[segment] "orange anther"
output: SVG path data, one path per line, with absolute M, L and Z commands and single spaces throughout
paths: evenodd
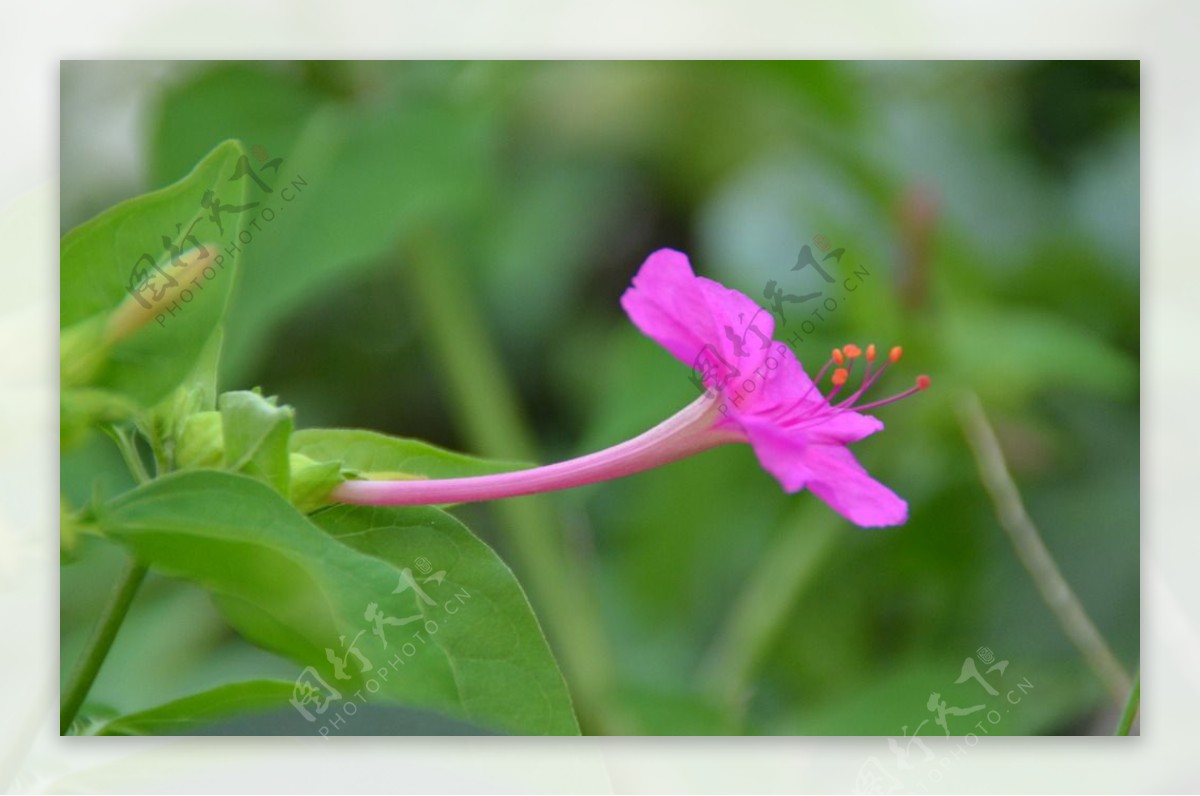
M 931 378 L 927 375 L 919 375 L 916 380 L 916 386 L 918 390 L 924 390 L 929 388 L 931 384 Z
M 853 359 L 861 355 L 862 353 L 861 349 L 856 345 L 852 344 L 848 344 L 843 347 L 844 354 L 849 358 Z
M 876 347 L 874 343 L 869 344 L 866 350 L 866 357 L 869 362 L 873 362 L 876 357 Z
M 834 349 L 832 352 L 832 357 L 833 361 L 839 365 L 843 364 L 845 360 L 842 351 L 839 349 Z
M 891 349 L 889 354 L 889 358 L 892 363 L 896 363 L 902 356 L 903 350 L 900 346 L 896 346 Z
M 837 368 L 832 375 L 831 381 L 834 386 L 839 387 L 845 384 L 848 378 L 848 371 L 843 368 Z

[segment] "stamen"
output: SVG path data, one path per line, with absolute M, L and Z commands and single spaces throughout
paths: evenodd
M 830 380 L 833 385 L 833 389 L 825 396 L 824 406 L 830 406 L 836 396 L 840 393 L 847 382 L 854 366 L 853 357 L 850 357 L 850 361 L 845 368 L 837 368 Z
M 926 389 L 930 386 L 931 382 L 930 377 L 922 375 L 918 377 L 914 386 L 905 391 L 894 396 L 864 405 L 855 407 L 855 411 L 862 411 L 886 405 L 901 400 Z
M 799 405 L 803 405 L 814 390 L 819 390 L 818 385 L 831 365 L 835 364 L 833 359 L 825 362 L 813 379 L 808 388 L 800 398 Z
M 868 344 L 865 354 L 866 365 L 860 386 L 847 397 L 834 404 L 834 400 L 849 382 L 855 364 L 854 360 L 865 353 L 857 345 L 848 344 L 833 350 L 831 358 L 819 372 L 813 384 L 801 399 L 799 407 L 804 405 L 813 388 L 817 388 L 829 366 L 838 365 L 831 376 L 832 390 L 822 396 L 825 400 L 801 410 L 793 419 L 804 426 L 816 425 L 846 411 L 864 411 L 880 407 L 902 399 L 929 388 L 932 380 L 926 375 L 918 376 L 913 387 L 896 395 L 862 405 L 855 404 L 903 354 L 902 347 L 896 346 L 889 351 L 888 361 L 876 367 L 877 350 L 874 344 Z
M 869 344 L 865 351 L 854 344 L 847 344 L 833 350 L 830 359 L 823 365 L 808 388 L 786 415 L 786 421 L 799 427 L 815 426 L 843 412 L 850 411 L 862 411 L 880 407 L 902 399 L 929 387 L 932 381 L 926 375 L 919 376 L 914 387 L 897 395 L 862 405 L 855 405 L 902 355 L 902 347 L 896 346 L 890 350 L 888 360 L 880 365 L 876 363 L 878 352 L 875 344 Z M 861 381 L 856 389 L 840 401 L 834 402 L 850 382 L 856 361 L 860 357 L 864 357 L 865 366 Z M 835 368 L 830 378 L 832 386 L 828 393 L 823 393 L 820 385 L 826 373 L 831 367 Z M 808 400 L 815 389 L 821 400 Z
M 850 408 L 865 392 L 869 390 L 882 375 L 889 365 L 886 364 L 872 371 L 870 364 L 868 364 L 863 381 L 858 390 L 840 403 L 836 405 L 836 409 Z

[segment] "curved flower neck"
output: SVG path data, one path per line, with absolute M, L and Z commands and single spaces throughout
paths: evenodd
M 745 436 L 733 429 L 717 426 L 718 402 L 708 395 L 699 398 L 665 421 L 636 437 L 604 450 L 559 463 L 508 473 L 462 478 L 392 481 L 359 480 L 344 482 L 333 491 L 332 498 L 343 503 L 366 505 L 422 505 L 472 502 L 522 496 L 597 483 L 629 475 L 666 464 L 723 444 L 745 441 Z

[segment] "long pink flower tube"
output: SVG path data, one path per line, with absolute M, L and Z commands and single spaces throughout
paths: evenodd
M 875 348 L 849 345 L 835 351 L 813 382 L 785 343 L 771 341 L 774 320 L 744 295 L 693 273 L 685 254 L 664 248 L 648 257 L 622 298 L 622 305 L 637 327 L 698 373 L 708 392 L 675 415 L 645 433 L 608 449 L 564 462 L 516 472 L 468 478 L 391 481 L 355 480 L 339 485 L 331 497 L 340 502 L 370 505 L 416 505 L 481 501 L 553 491 L 614 479 L 669 463 L 723 444 L 748 441 L 763 466 L 791 493 L 806 487 L 853 523 L 868 527 L 901 524 L 907 519 L 907 505 L 889 489 L 870 477 L 845 446 L 883 429 L 879 419 L 859 413 L 898 400 L 928 386 L 928 377 L 919 377 L 916 386 L 900 395 L 863 405 L 858 402 L 890 364 L 900 359 L 900 348 L 894 348 L 884 362 L 878 365 Z M 859 360 L 866 363 L 860 386 L 836 404 Z M 817 385 L 832 366 L 829 393 L 822 393 Z
M 562 462 L 521 471 L 476 477 L 424 480 L 388 481 L 350 481 L 340 485 L 333 496 L 341 502 L 376 505 L 411 505 L 470 502 L 520 496 L 575 487 L 618 478 L 666 464 L 727 442 L 740 441 L 732 432 L 719 430 L 713 426 L 718 404 L 702 396 L 683 410 L 645 433 L 605 450 Z

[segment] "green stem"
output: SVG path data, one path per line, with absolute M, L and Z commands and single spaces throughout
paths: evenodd
M 151 480 L 136 446 L 136 442 L 130 431 L 115 425 L 109 425 L 104 427 L 107 434 L 114 440 L 129 470 L 138 484 L 146 483 Z
M 993 502 L 999 523 L 1008 536 L 1018 558 L 1029 573 L 1044 602 L 1056 617 L 1068 638 L 1078 649 L 1086 662 L 1109 691 L 1115 704 L 1121 704 L 1131 688 L 1131 679 L 1087 613 L 1082 603 L 1062 573 L 1036 525 L 1026 510 L 1018 488 L 1009 470 L 997 437 L 977 395 L 971 391 L 965 391 L 959 403 L 959 413 L 965 436 L 976 460 L 982 483 Z
M 156 435 L 154 438 L 150 439 L 150 445 L 155 468 L 155 477 L 160 477 L 169 473 L 171 469 L 171 462 L 165 450 L 165 442 Z
M 147 566 L 131 558 L 115 583 L 114 589 L 87 643 L 72 675 L 62 692 L 60 715 L 60 734 L 66 734 L 91 688 L 109 652 L 136 593 L 147 572 Z M 129 470 L 138 484 L 143 484 L 151 480 L 137 449 L 135 438 L 130 430 L 114 425 L 107 425 L 104 429 L 115 442 Z
M 99 672 L 147 570 L 143 564 L 131 559 L 120 576 L 76 667 L 63 693 L 60 715 L 60 733 L 65 734 L 81 707 Z
M 629 733 L 630 725 L 620 713 L 613 695 L 614 683 L 611 652 L 602 630 L 602 619 L 583 563 L 566 553 L 552 506 L 545 497 L 528 497 L 499 501 L 494 506 L 503 519 L 518 569 L 526 578 L 533 600 L 560 655 L 582 724 L 604 734 Z M 470 297 L 474 294 L 451 249 L 428 236 L 414 249 L 416 256 L 407 266 L 424 318 L 424 327 L 437 354 L 468 441 L 482 455 L 498 458 L 532 460 L 537 458 L 531 435 L 521 417 L 513 391 Z
M 1135 674 L 1133 685 L 1115 734 L 1119 736 L 1128 736 L 1139 711 L 1140 701 L 1140 671 Z
M 724 623 L 702 664 L 700 678 L 701 686 L 722 704 L 738 713 L 748 684 L 773 641 L 781 634 L 789 614 L 805 588 L 810 585 L 840 539 L 841 524 L 830 512 L 815 508 L 806 503 L 788 515 L 759 565 L 755 568 Z

